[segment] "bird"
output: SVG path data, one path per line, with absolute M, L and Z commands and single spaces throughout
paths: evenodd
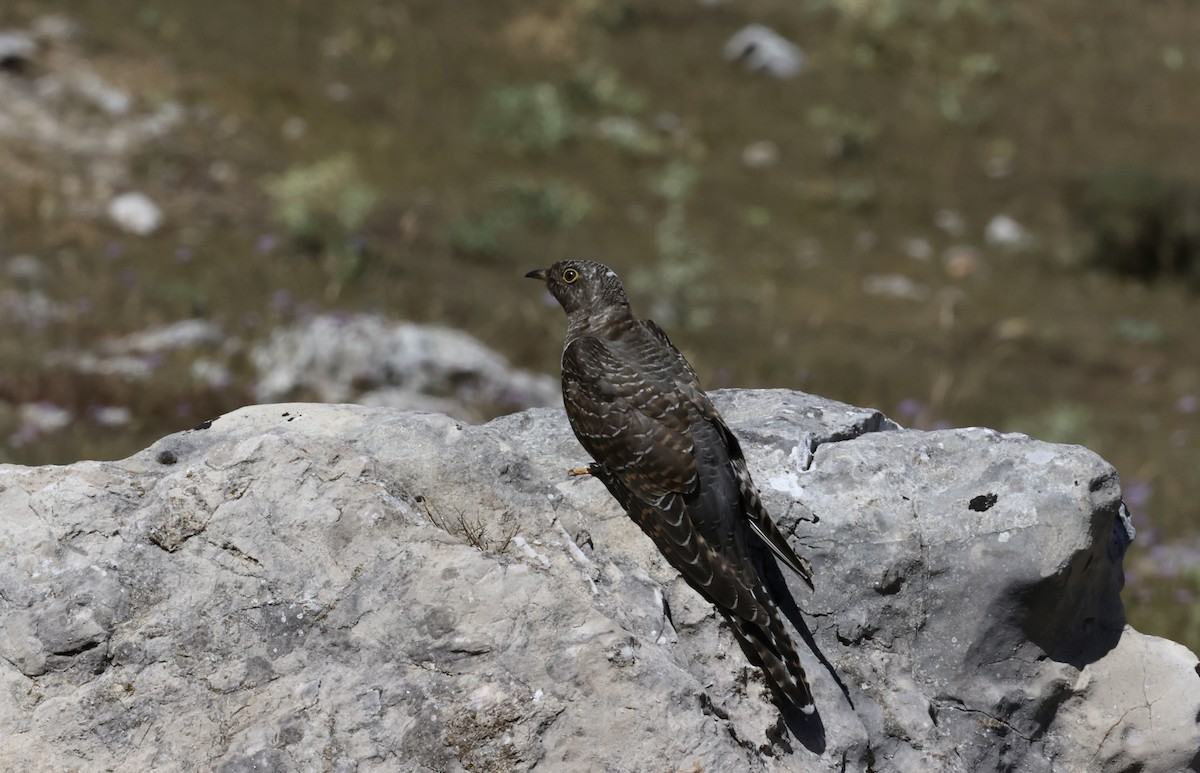
M 770 516 L 751 477 L 739 442 L 703 390 L 694 369 L 655 322 L 635 317 L 619 276 L 605 264 L 583 260 L 563 260 L 525 275 L 542 281 L 567 314 L 568 322 L 561 364 L 564 405 L 574 435 L 594 461 L 569 473 L 596 476 L 674 568 L 727 620 L 746 652 L 788 702 L 807 715 L 815 711 L 813 695 L 795 647 L 762 572 L 767 549 L 812 588 L 810 563 L 796 554 Z

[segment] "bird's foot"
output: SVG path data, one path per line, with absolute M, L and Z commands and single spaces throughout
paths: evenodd
M 590 466 L 588 467 L 577 467 L 568 469 L 567 474 L 573 477 L 588 475 L 592 474 Z

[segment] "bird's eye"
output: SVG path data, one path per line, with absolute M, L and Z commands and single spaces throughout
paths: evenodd
M 579 276 L 579 272 L 575 269 L 569 268 L 562 273 L 562 279 L 565 283 L 570 284 L 578 280 Z

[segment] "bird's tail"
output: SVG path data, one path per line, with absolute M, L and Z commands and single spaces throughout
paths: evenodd
M 765 626 L 731 615 L 726 615 L 735 633 L 764 674 L 795 707 L 805 714 L 812 714 L 815 710 L 814 698 L 796 649 L 782 622 L 778 611 L 773 604 L 769 604 L 769 620 Z

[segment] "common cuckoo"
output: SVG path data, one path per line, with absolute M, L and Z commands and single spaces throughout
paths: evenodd
M 652 539 L 669 563 L 728 620 L 747 651 L 790 703 L 805 713 L 814 712 L 813 697 L 794 646 L 761 572 L 767 549 L 812 587 L 809 564 L 796 555 L 769 515 L 750 475 L 739 443 L 703 391 L 692 367 L 653 321 L 635 318 L 619 277 L 608 267 L 595 262 L 568 260 L 525 275 L 543 281 L 569 317 L 562 361 L 562 388 L 567 415 L 575 435 L 595 462 L 575 474 L 589 473 L 601 480 L 636 524 Z

